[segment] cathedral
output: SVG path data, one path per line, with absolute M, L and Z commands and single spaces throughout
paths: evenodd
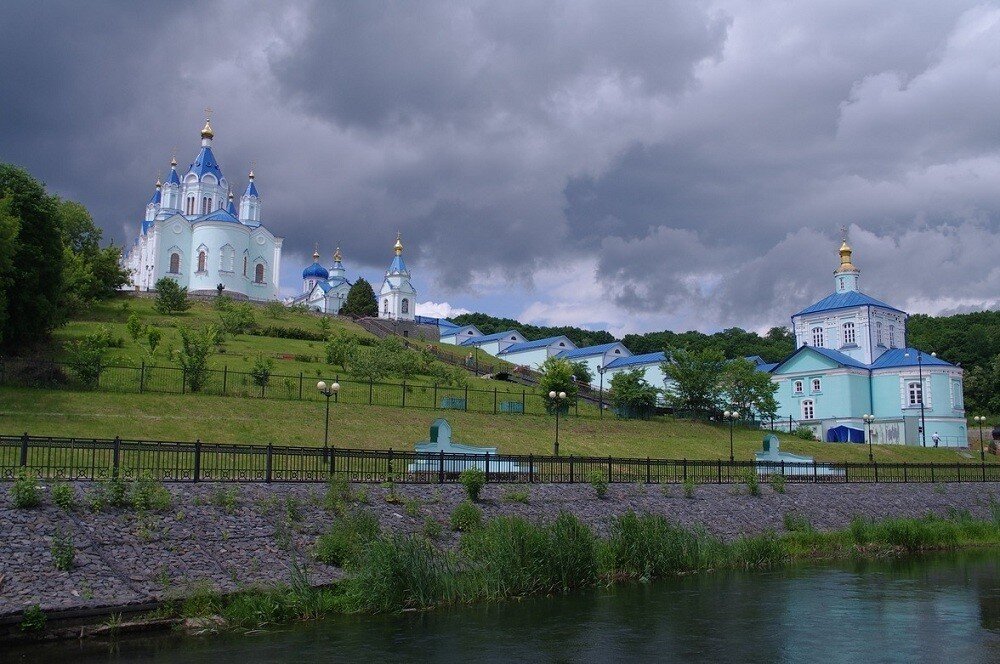
M 333 256 L 333 265 L 329 270 L 319 263 L 320 255 L 317 248 L 313 254 L 313 262 L 302 271 L 302 292 L 288 303 L 291 305 L 303 305 L 312 310 L 328 314 L 338 314 L 343 306 L 352 285 L 347 279 L 339 246 Z M 412 321 L 416 319 L 415 302 L 417 293 L 410 280 L 410 274 L 402 257 L 403 249 L 401 234 L 397 233 L 393 259 L 386 270 L 377 300 L 379 318 L 401 321 Z
M 283 238 L 275 235 L 261 223 L 261 199 L 252 168 L 248 175 L 248 183 L 237 208 L 230 184 L 223 174 L 212 150 L 214 132 L 207 118 L 201 133 L 201 149 L 183 176 L 179 174 L 175 157 L 165 183 L 157 180 L 137 237 L 121 259 L 130 276 L 129 287 L 138 290 L 153 290 L 157 281 L 164 276 L 173 279 L 190 293 L 217 294 L 220 284 L 226 294 L 236 299 L 263 301 L 278 300 L 281 253 Z
M 840 264 L 834 273 L 834 292 L 791 316 L 797 350 L 777 365 L 758 367 L 769 372 L 777 386 L 778 416 L 795 427 L 809 427 L 820 441 L 867 441 L 868 430 L 875 444 L 895 444 L 960 447 L 968 446 L 963 394 L 963 369 L 907 343 L 906 313 L 859 290 L 860 271 L 853 263 L 853 253 L 845 238 L 840 248 Z

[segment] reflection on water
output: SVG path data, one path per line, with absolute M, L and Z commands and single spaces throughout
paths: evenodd
M 260 634 L 189 638 L 173 637 L 122 641 L 110 652 L 107 644 L 65 644 L 15 653 L 14 660 L 23 662 L 84 661 L 244 664 L 263 662 L 432 662 L 439 664 L 476 661 L 565 662 L 814 662 L 1000 662 L 1000 563 L 995 551 L 875 563 L 861 562 L 835 566 L 790 568 L 779 572 L 705 575 L 572 595 L 398 616 L 342 617 L 291 626 Z

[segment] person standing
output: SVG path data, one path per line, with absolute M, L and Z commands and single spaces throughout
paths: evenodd
M 940 437 L 936 430 L 932 436 L 932 438 L 934 445 L 936 449 L 939 445 Z

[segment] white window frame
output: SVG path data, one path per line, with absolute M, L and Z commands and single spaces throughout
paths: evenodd
M 802 420 L 815 420 L 815 402 L 811 399 L 804 399 L 801 403 Z
M 792 388 L 793 394 L 800 395 L 804 393 L 804 381 L 800 380 L 796 380 L 792 382 Z
M 923 394 L 924 389 L 920 379 L 915 380 L 907 380 L 905 387 L 906 401 L 908 407 L 919 407 L 922 401 L 926 408 L 926 402 Z
M 883 323 L 880 321 L 876 321 L 876 346 L 884 347 L 883 327 Z
M 889 340 L 889 348 L 896 348 L 895 339 L 895 326 L 890 323 L 888 332 Z
M 854 322 L 845 322 L 842 327 L 843 333 L 843 345 L 856 345 L 856 330 Z
M 821 326 L 816 326 L 811 329 L 813 345 L 815 347 L 824 347 L 825 341 L 824 328 Z
M 817 378 L 813 378 L 811 381 L 811 393 L 817 393 L 822 391 L 822 386 L 821 379 Z

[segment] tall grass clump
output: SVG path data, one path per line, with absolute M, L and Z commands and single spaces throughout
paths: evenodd
M 21 470 L 17 475 L 9 490 L 10 497 L 15 508 L 22 509 L 30 509 L 38 506 L 41 502 L 35 474 Z
M 689 499 L 693 499 L 695 495 L 696 484 L 693 478 L 688 478 L 684 480 L 682 487 L 684 497 Z
M 589 585 L 596 580 L 598 572 L 596 539 L 591 530 L 574 515 L 567 512 L 561 512 L 548 528 L 549 552 L 545 573 L 553 589 L 565 591 Z
M 745 486 L 746 485 L 749 495 L 759 497 L 761 493 L 758 476 L 755 469 L 747 469 L 744 473 L 743 478 Z
M 469 500 L 473 501 L 477 501 L 481 492 L 487 481 L 486 473 L 477 467 L 470 467 L 461 472 L 459 479 L 460 483 L 465 487 Z
M 613 577 L 649 580 L 674 574 L 705 570 L 719 565 L 723 558 L 724 546 L 722 542 L 701 531 L 693 531 L 672 524 L 660 515 L 638 515 L 630 511 L 612 521 L 609 536 L 605 545 L 607 570 Z
M 482 523 L 482 511 L 468 499 L 460 503 L 453 511 L 450 517 L 450 524 L 452 529 L 456 531 L 467 532 L 479 528 Z
M 549 542 L 544 528 L 534 525 L 522 517 L 510 516 L 501 516 L 488 521 L 482 528 L 463 535 L 460 544 L 460 550 L 475 580 L 476 594 L 481 599 L 495 600 L 513 596 L 522 596 L 551 590 L 542 575 L 549 550 Z
M 452 555 L 437 550 L 424 538 L 395 536 L 389 537 L 381 536 L 369 543 L 357 574 L 345 581 L 344 608 L 354 612 L 379 613 L 394 612 L 406 609 L 422 609 L 456 601 L 460 598 L 457 566 Z
M 729 566 L 738 569 L 753 569 L 774 567 L 786 562 L 788 555 L 784 542 L 771 532 L 761 535 L 740 538 L 729 544 Z
M 379 524 L 377 519 L 372 513 L 359 510 L 345 515 L 335 520 L 333 524 L 327 532 L 319 536 L 315 545 L 314 554 L 317 559 L 326 564 L 338 566 L 349 566 L 357 562 L 365 546 L 379 535 Z
M 608 482 L 605 475 L 601 471 L 595 470 L 589 474 L 588 479 L 589 482 L 594 489 L 597 496 L 600 500 L 606 498 L 608 490 Z
M 770 483 L 773 490 L 777 493 L 782 494 L 786 494 L 786 479 L 784 475 L 780 474 L 773 474 L 770 479 Z

